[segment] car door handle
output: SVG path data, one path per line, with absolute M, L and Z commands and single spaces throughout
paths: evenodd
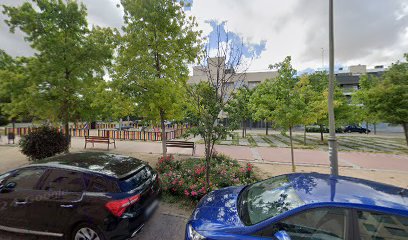
M 29 202 L 25 201 L 16 201 L 15 204 L 18 205 L 25 205 Z
M 65 208 L 72 208 L 75 206 L 71 205 L 60 205 L 60 207 Z

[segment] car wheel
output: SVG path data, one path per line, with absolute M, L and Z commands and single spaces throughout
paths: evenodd
M 351 130 L 348 130 L 347 133 L 351 133 Z
M 101 232 L 96 227 L 86 224 L 80 224 L 80 225 L 76 227 L 72 233 L 72 240 L 105 240 L 105 238 Z

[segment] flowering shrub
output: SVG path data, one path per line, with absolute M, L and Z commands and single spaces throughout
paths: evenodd
M 237 185 L 243 185 L 252 183 L 257 180 L 253 173 L 253 168 L 252 164 L 248 163 L 244 166 L 240 165 L 236 160 L 233 160 L 223 155 L 216 154 L 212 160 L 210 167 L 210 177 L 211 181 L 209 189 L 206 188 L 206 174 L 205 159 L 191 159 L 180 161 L 176 161 L 173 156 L 168 156 L 164 159 L 163 157 L 159 158 L 156 168 L 160 174 L 163 190 L 173 195 L 184 196 L 190 199 L 199 201 L 207 192 L 220 188 Z

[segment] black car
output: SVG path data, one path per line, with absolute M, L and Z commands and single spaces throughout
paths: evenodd
M 0 176 L 0 230 L 22 233 L 60 237 L 77 240 L 88 239 L 98 240 L 111 239 L 128 239 L 140 231 L 146 221 L 158 205 L 158 201 L 161 191 L 158 174 L 145 162 L 131 157 L 105 153 L 88 153 L 63 154 L 52 158 L 11 171 Z
M 364 133 L 369 134 L 371 131 L 369 129 L 358 126 L 349 125 L 351 126 L 347 126 L 344 128 L 344 132 L 347 133 L 357 132 L 358 133 Z

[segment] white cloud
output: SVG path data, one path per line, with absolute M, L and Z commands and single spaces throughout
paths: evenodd
M 281 61 L 288 55 L 292 56 L 294 66 L 299 70 L 307 68 L 321 68 L 321 48 L 325 49 L 326 65 L 328 57 L 328 1 L 322 0 L 287 0 L 283 1 L 271 0 L 194 0 L 191 10 L 187 13 L 196 16 L 202 30 L 207 34 L 211 32 L 212 28 L 206 21 L 213 19 L 220 21 L 227 21 L 228 30 L 238 34 L 243 38 L 245 42 L 256 43 L 266 40 L 266 48 L 261 54 L 259 58 L 253 60 L 250 70 L 266 70 L 269 64 Z M 406 0 L 340 0 L 335 2 L 335 35 L 336 65 L 365 64 L 371 66 L 380 64 L 387 65 L 401 58 L 404 52 L 408 52 L 408 4 Z M 89 10 L 89 23 L 103 26 L 120 27 L 122 23 L 122 9 L 116 7 L 120 0 L 83 0 Z M 29 55 L 33 52 L 24 41 L 22 34 L 11 35 L 8 31 L 8 27 L 3 23 L 4 17 L 1 13 L 0 18 L 0 47 L 13 55 Z M 0 0 L 0 4 L 20 4 L 24 0 Z

